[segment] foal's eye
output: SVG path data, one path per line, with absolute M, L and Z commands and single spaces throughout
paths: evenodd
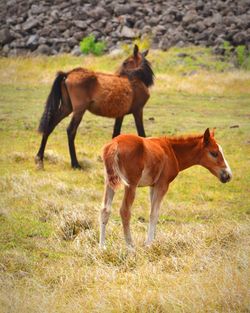
M 215 158 L 219 157 L 218 156 L 218 152 L 210 152 L 211 155 Z

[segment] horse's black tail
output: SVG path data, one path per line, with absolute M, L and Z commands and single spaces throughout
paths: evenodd
M 58 72 L 53 84 L 49 95 L 46 102 L 44 111 L 42 116 L 40 122 L 38 130 L 39 132 L 44 133 L 48 132 L 52 122 L 55 115 L 58 110 L 62 95 L 61 90 L 61 84 L 62 80 L 66 78 L 67 74 L 63 72 Z

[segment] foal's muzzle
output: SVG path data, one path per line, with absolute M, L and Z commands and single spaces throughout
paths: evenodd
M 232 177 L 232 174 L 226 170 L 222 170 L 220 174 L 220 180 L 222 183 L 226 183 L 230 181 Z

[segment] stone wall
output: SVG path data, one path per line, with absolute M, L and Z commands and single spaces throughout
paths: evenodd
M 51 55 L 63 52 L 77 54 L 79 53 L 79 43 L 83 37 L 93 33 L 97 39 L 104 39 L 107 43 L 108 49 L 111 50 L 122 42 L 130 42 L 134 37 L 150 35 L 152 39 L 153 48 L 160 48 L 165 50 L 174 45 L 181 46 L 189 44 L 212 46 L 218 51 L 224 40 L 231 42 L 234 46 L 244 44 L 250 48 L 250 0 L 208 0 L 204 1 L 200 0 L 193 1 L 187 0 L 144 0 L 139 1 L 111 0 L 70 0 L 66 1 L 54 0 L 0 0 L 0 43 L 1 55 L 8 56 L 14 55 L 37 54 L 44 54 Z

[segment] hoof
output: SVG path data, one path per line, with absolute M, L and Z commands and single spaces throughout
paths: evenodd
M 77 170 L 81 170 L 83 168 L 79 165 L 81 164 L 76 164 L 72 165 L 72 168 Z
M 136 250 L 134 246 L 132 245 L 127 245 L 127 249 L 128 253 L 135 254 L 136 252 Z
M 144 244 L 145 248 L 150 248 L 152 245 L 152 241 L 148 242 L 150 241 L 145 241 Z
M 105 245 L 103 245 L 99 244 L 99 250 L 102 251 L 106 251 L 107 249 Z
M 37 167 L 38 170 L 44 170 L 44 166 L 43 161 L 39 156 L 36 156 L 35 159 L 35 163 Z

